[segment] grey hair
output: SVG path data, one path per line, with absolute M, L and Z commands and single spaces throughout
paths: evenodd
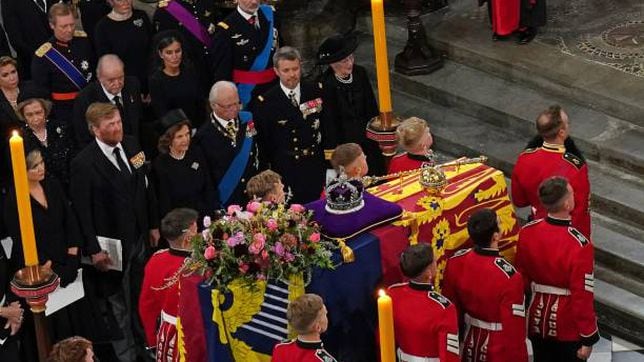
M 107 64 L 111 64 L 116 63 L 120 65 L 120 67 L 124 69 L 124 64 L 122 60 L 115 54 L 105 54 L 99 58 L 96 69 L 96 73 L 97 77 L 101 72 L 101 69 Z
M 211 104 L 215 102 L 218 98 L 221 91 L 221 90 L 225 89 L 229 89 L 233 90 L 237 93 L 237 88 L 235 84 L 235 83 L 228 81 L 223 81 L 223 80 L 215 83 L 211 88 L 209 93 L 209 97 L 208 99 Z
M 276 51 L 273 56 L 273 63 L 274 67 L 277 67 L 280 60 L 287 60 L 292 61 L 297 60 L 301 61 L 302 59 L 300 52 L 296 48 L 288 46 L 283 46 Z

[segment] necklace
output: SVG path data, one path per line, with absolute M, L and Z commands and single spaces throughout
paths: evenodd
M 353 76 L 351 72 L 348 77 L 342 77 L 336 74 L 334 74 L 335 78 L 341 83 L 346 84 L 351 84 L 353 80 Z
M 132 15 L 133 14 L 132 11 L 129 12 L 125 14 L 122 14 L 115 12 L 113 9 L 108 15 L 109 18 L 116 21 L 121 21 L 128 20 Z
M 47 146 L 47 129 L 45 128 L 41 131 L 40 132 L 32 129 L 32 131 L 36 137 L 43 145 Z
M 19 93 L 19 89 L 17 88 L 13 91 L 2 90 L 6 98 L 15 110 L 16 107 L 17 109 L 17 101 Z
M 186 152 L 184 151 L 179 154 L 175 154 L 171 149 L 169 153 L 170 155 L 170 156 L 176 160 L 181 160 L 185 158 Z

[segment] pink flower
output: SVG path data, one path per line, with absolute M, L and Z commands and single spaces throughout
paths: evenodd
M 260 253 L 264 248 L 265 244 L 265 237 L 264 235 L 260 233 L 256 233 L 253 237 L 253 241 L 248 248 L 250 253 L 256 255 Z
M 249 265 L 246 263 L 241 263 L 239 266 L 239 271 L 243 274 L 245 274 L 249 269 Z
M 226 240 L 227 245 L 230 247 L 234 247 L 240 244 L 244 244 L 244 235 L 242 231 L 236 233 L 227 239 Z
M 262 260 L 267 260 L 269 258 L 269 254 L 267 250 L 265 248 L 263 251 L 262 249 L 261 256 Z
M 289 209 L 291 211 L 298 213 L 303 213 L 306 209 L 303 205 L 299 204 L 292 204 Z
M 233 215 L 237 212 L 243 211 L 242 210 L 242 208 L 238 205 L 229 205 L 227 209 L 227 214 L 232 216 Z
M 286 252 L 284 256 L 284 260 L 288 262 L 292 262 L 295 258 L 295 257 L 292 253 L 288 252 Z
M 285 251 L 284 247 L 281 242 L 277 242 L 276 244 L 275 242 L 274 249 L 273 247 L 275 253 L 279 256 L 284 256 Z
M 216 255 L 216 250 L 214 246 L 212 245 L 210 245 L 205 249 L 204 254 L 204 258 L 209 261 L 210 260 L 214 259 Z
M 262 203 L 257 201 L 252 201 L 248 203 L 246 207 L 246 210 L 252 212 L 252 213 L 256 213 L 261 209 L 262 205 Z
M 211 223 L 211 218 L 209 216 L 205 216 L 203 219 L 203 225 L 206 229 L 207 228 L 211 225 L 212 221 Z
M 211 235 L 208 229 L 204 229 L 202 232 L 202 236 L 205 241 L 206 241 L 210 240 L 211 236 Z
M 261 274 L 257 274 L 256 278 L 258 279 L 256 280 L 266 280 L 266 276 L 265 275 L 260 273 Z
M 271 231 L 274 231 L 278 229 L 278 224 L 276 220 L 272 218 L 271 218 L 267 220 L 265 224 L 267 228 Z
M 316 233 L 318 232 L 311 234 L 308 238 L 308 240 L 314 243 L 316 243 L 320 241 L 320 233 Z

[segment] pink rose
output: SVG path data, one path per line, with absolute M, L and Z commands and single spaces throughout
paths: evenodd
M 242 274 L 246 274 L 249 269 L 249 265 L 246 263 L 241 263 L 239 266 L 239 270 Z
M 266 280 L 266 276 L 265 275 L 260 273 L 261 274 L 258 274 L 256 278 L 258 279 L 256 280 Z
M 314 243 L 316 243 L 320 241 L 320 234 L 318 233 L 312 233 L 308 238 L 308 240 Z
M 227 214 L 232 216 L 233 215 L 238 212 L 241 212 L 242 210 L 242 208 L 238 205 L 229 205 L 227 209 Z
M 275 253 L 279 256 L 284 256 L 285 251 L 284 247 L 281 242 L 276 242 L 273 248 Z
M 214 246 L 212 245 L 210 245 L 205 249 L 204 254 L 204 258 L 209 261 L 210 260 L 214 259 L 216 255 L 216 250 Z
M 246 210 L 253 213 L 257 213 L 261 208 L 262 207 L 262 203 L 257 201 L 252 201 L 248 203 L 246 207 Z
M 265 248 L 263 251 L 262 249 L 261 256 L 262 260 L 268 260 L 269 256 L 269 254 L 267 250 Z
M 206 229 L 207 228 L 211 225 L 212 221 L 211 223 L 211 218 L 209 216 L 205 216 L 203 219 L 203 225 Z
M 249 252 L 256 255 L 260 253 L 264 248 L 265 244 L 265 237 L 264 235 L 260 233 L 256 233 L 253 237 L 253 241 L 250 245 L 249 248 Z
M 289 209 L 291 211 L 298 213 L 303 213 L 306 209 L 303 205 L 299 204 L 292 204 Z
M 232 236 L 227 239 L 226 240 L 227 245 L 230 247 L 234 247 L 240 244 L 244 244 L 244 236 L 243 232 L 237 232 Z
M 291 261 L 295 260 L 295 256 L 291 253 L 290 252 L 286 252 L 284 256 L 284 260 L 287 262 L 293 262 Z
M 267 220 L 265 224 L 267 228 L 271 231 L 274 231 L 278 229 L 278 224 L 276 220 L 272 218 L 271 218 Z

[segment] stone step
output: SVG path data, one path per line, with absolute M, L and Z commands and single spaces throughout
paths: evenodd
M 586 157 L 611 166 L 616 166 L 639 177 L 644 176 L 644 135 L 644 128 L 567 100 L 559 98 L 458 63 L 446 61 L 444 67 L 428 75 L 409 77 L 395 72 L 391 72 L 391 83 L 393 88 L 431 101 L 449 108 L 457 108 L 461 112 L 503 128 L 510 129 L 527 140 L 535 134 L 534 121 L 537 115 L 549 105 L 560 104 L 567 112 L 571 121 L 572 134 L 581 150 L 585 153 Z M 369 38 L 364 38 L 363 44 L 356 53 L 358 59 L 372 59 L 373 49 Z M 402 44 L 390 40 L 389 48 L 390 60 L 402 48 Z
M 611 267 L 605 265 L 600 262 L 596 261 L 594 270 L 595 278 L 602 281 L 630 292 L 640 297 L 644 298 L 644 282 L 623 275 L 611 269 Z
M 444 12 L 425 15 L 423 19 L 430 44 L 447 55 L 451 59 L 499 76 L 505 79 L 521 82 L 563 98 L 573 100 L 582 105 L 617 117 L 644 127 L 644 105 L 641 101 L 644 97 L 644 79 L 631 75 L 597 62 L 593 62 L 559 48 L 566 45 L 556 44 L 558 37 L 544 34 L 527 46 L 517 46 L 512 42 L 493 42 L 485 8 L 477 8 L 475 2 L 458 0 L 450 3 L 451 8 Z M 404 21 L 390 19 L 387 25 L 404 29 Z M 402 31 L 390 31 L 403 41 L 407 38 Z
M 595 260 L 611 270 L 635 281 L 644 283 L 644 244 L 640 240 L 634 239 L 629 236 L 607 227 L 603 216 L 593 213 L 593 220 L 592 239 L 595 246 Z
M 600 328 L 629 341 L 640 345 L 644 344 L 644 298 L 629 291 L 603 281 L 595 279 L 595 301 L 596 311 Z

